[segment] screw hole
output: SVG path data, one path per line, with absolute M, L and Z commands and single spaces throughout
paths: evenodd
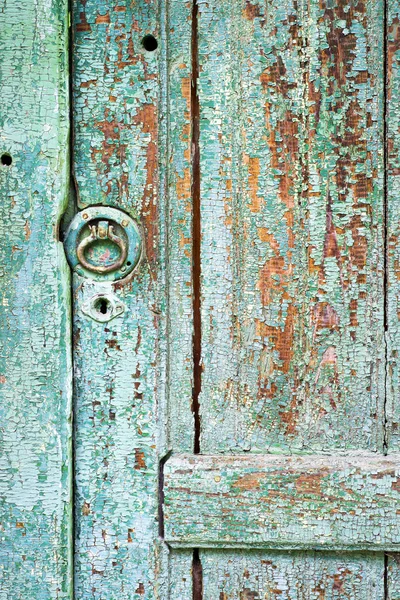
M 109 311 L 109 301 L 104 298 L 99 298 L 96 302 L 94 306 L 95 310 L 99 313 L 106 315 Z
M 0 160 L 2 165 L 5 166 L 11 166 L 12 162 L 12 158 L 10 154 L 6 153 L 4 153 L 3 155 L 2 153 Z
M 155 51 L 156 50 L 158 46 L 158 41 L 153 35 L 149 34 L 142 39 L 142 44 L 145 50 L 151 52 Z
M 129 267 L 129 265 L 130 267 L 132 263 L 129 261 L 125 264 Z

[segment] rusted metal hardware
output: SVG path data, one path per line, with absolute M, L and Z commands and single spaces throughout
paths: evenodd
M 142 236 L 138 225 L 131 217 L 124 212 L 114 208 L 101 206 L 87 207 L 76 215 L 69 226 L 66 235 L 64 244 L 68 261 L 71 267 L 77 274 L 96 281 L 114 281 L 124 278 L 135 269 L 140 260 L 142 252 Z
M 98 322 L 102 323 L 110 321 L 116 317 L 121 316 L 124 312 L 126 307 L 122 301 L 115 294 L 109 293 L 99 293 L 94 295 L 81 305 L 81 310 L 83 314 Z
M 112 272 L 122 267 L 126 259 L 128 251 L 126 241 L 120 237 L 114 234 L 114 227 L 107 222 L 109 221 L 100 221 L 98 226 L 94 225 L 90 226 L 91 233 L 80 242 L 77 248 L 77 257 L 82 266 L 91 271 L 101 274 Z M 116 261 L 106 266 L 100 264 L 98 265 L 92 264 L 86 259 L 85 250 L 92 244 L 96 242 L 96 240 L 107 239 L 107 238 L 117 245 L 120 250 L 120 254 Z

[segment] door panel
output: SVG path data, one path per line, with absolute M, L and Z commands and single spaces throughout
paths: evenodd
M 196 16 L 197 50 L 192 47 L 192 60 L 198 60 L 198 80 L 193 82 L 199 101 L 199 171 L 193 161 L 192 181 L 200 179 L 201 251 L 198 267 L 201 271 L 201 392 L 199 396 L 200 452 L 213 457 L 173 456 L 165 465 L 165 538 L 172 546 L 200 546 L 201 585 L 194 585 L 193 598 L 340 598 L 383 598 L 387 584 L 384 577 L 387 524 L 379 507 L 373 519 L 377 525 L 365 547 L 373 540 L 377 554 L 274 553 L 261 568 L 262 555 L 243 551 L 264 529 L 269 540 L 259 544 L 272 547 L 271 517 L 279 530 L 288 515 L 287 548 L 336 546 L 331 533 L 342 519 L 358 518 L 379 499 L 387 499 L 395 513 L 398 504 L 394 481 L 388 479 L 388 497 L 381 489 L 382 480 L 391 473 L 388 461 L 382 457 L 382 473 L 374 468 L 375 453 L 383 454 L 385 434 L 384 254 L 384 9 L 384 2 L 207 2 L 200 0 Z M 338 458 L 326 456 L 323 477 L 315 478 L 300 467 L 299 478 L 288 464 L 290 453 L 313 453 L 309 459 L 312 469 L 318 452 L 328 454 L 352 451 L 356 461 L 365 458 L 365 470 L 356 468 L 354 481 L 348 471 L 337 470 L 324 491 L 317 489 Z M 270 459 L 243 456 L 243 470 L 234 475 L 230 464 L 242 451 L 279 454 L 269 491 L 252 471 L 253 462 Z M 364 524 L 346 521 L 338 547 L 356 547 L 370 524 L 368 516 Z M 296 505 L 300 495 L 315 512 L 315 529 L 309 527 L 310 513 Z M 282 514 L 272 517 L 274 501 L 281 505 Z M 397 543 L 397 524 L 392 525 L 392 542 Z M 173 452 L 186 450 L 176 439 Z M 281 476 L 289 481 L 286 497 Z M 336 497 L 339 506 L 326 507 Z M 210 550 L 219 544 L 225 551 Z M 360 484 L 365 474 L 370 483 Z M 362 502 L 369 488 L 371 497 Z
M 387 562 L 387 596 L 388 600 L 400 600 L 400 556 L 397 554 L 394 555 L 388 555 Z
M 168 573 L 169 571 L 167 595 L 164 598 L 180 600 L 196 600 L 193 594 L 193 588 L 192 584 L 193 576 L 192 568 L 193 556 L 193 552 L 189 550 L 174 550 L 169 554 Z
M 0 1 L 2 54 L 0 65 L 1 106 L 0 137 L 0 282 L 1 286 L 0 427 L 0 531 L 0 596 L 7 599 L 28 598 L 44 600 L 70 598 L 72 533 L 71 506 L 71 363 L 69 307 L 70 301 L 69 273 L 61 243 L 57 239 L 58 222 L 65 207 L 68 184 L 68 47 L 67 2 L 51 0 L 21 3 L 15 0 Z
M 379 0 L 343 3 L 250 1 L 199 2 L 199 100 L 200 104 L 202 328 L 201 451 L 207 453 L 231 451 L 369 449 L 374 451 L 382 449 L 384 386 L 383 299 L 383 3 Z
M 72 3 L 72 58 L 73 188 L 68 196 L 67 7 L 64 2 L 8 2 L 1 4 L 5 45 L 0 66 L 2 109 L 0 164 L 3 329 L 0 386 L 3 392 L 0 494 L 2 498 L 0 568 L 3 598 L 105 600 L 352 599 L 400 599 L 399 554 L 384 555 L 398 549 L 399 476 L 398 329 L 398 102 L 400 47 L 400 3 L 380 0 L 170 0 L 77 0 Z M 136 221 L 144 250 L 133 276 L 114 282 L 69 271 L 57 235 L 60 217 L 68 255 L 67 228 L 72 218 L 102 206 L 116 208 Z M 71 444 L 72 372 L 74 400 L 73 470 Z M 109 311 L 115 302 L 122 309 L 117 315 Z

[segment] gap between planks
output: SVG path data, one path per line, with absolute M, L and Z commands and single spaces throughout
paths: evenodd
M 198 51 L 198 5 L 197 0 L 193 0 L 192 13 L 191 59 L 192 63 L 191 92 L 191 127 L 192 132 L 191 143 L 192 183 L 192 260 L 193 300 L 193 381 L 192 409 L 194 418 L 194 454 L 200 454 L 200 442 L 201 424 L 199 399 L 201 391 L 202 377 L 201 354 L 202 349 L 201 314 L 201 216 L 200 153 L 200 110 L 198 92 L 199 60 Z M 193 600 L 202 600 L 203 596 L 202 568 L 199 550 L 194 548 L 192 564 L 192 590 Z

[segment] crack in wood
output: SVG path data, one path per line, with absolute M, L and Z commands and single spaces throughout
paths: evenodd
M 385 0 L 384 4 L 383 25 L 384 29 L 383 42 L 383 146 L 383 250 L 384 254 L 383 261 L 383 312 L 384 330 L 385 334 L 384 341 L 385 365 L 384 380 L 383 417 L 383 451 L 386 456 L 388 452 L 388 418 L 387 414 L 388 402 L 387 394 L 388 376 L 387 372 L 388 366 L 388 343 L 387 339 L 388 325 L 388 271 L 389 267 L 388 252 L 388 178 L 387 170 L 389 162 L 388 159 L 388 108 L 387 97 L 389 84 L 388 79 L 388 44 L 387 40 L 388 30 L 388 10 L 387 3 Z
M 192 135 L 192 200 L 193 206 L 192 243 L 193 313 L 193 384 L 192 407 L 194 418 L 194 454 L 200 453 L 200 438 L 201 424 L 199 399 L 201 391 L 202 376 L 201 355 L 201 264 L 201 214 L 200 191 L 200 150 L 199 146 L 200 128 L 200 120 L 199 115 L 200 111 L 197 84 L 199 74 L 198 53 L 198 7 L 197 0 L 194 0 L 192 14 L 192 65 L 191 100 Z
M 193 552 L 192 570 L 193 586 L 193 594 L 192 596 L 193 600 L 202 600 L 203 596 L 203 578 L 202 565 L 200 557 L 199 549 L 195 548 Z

